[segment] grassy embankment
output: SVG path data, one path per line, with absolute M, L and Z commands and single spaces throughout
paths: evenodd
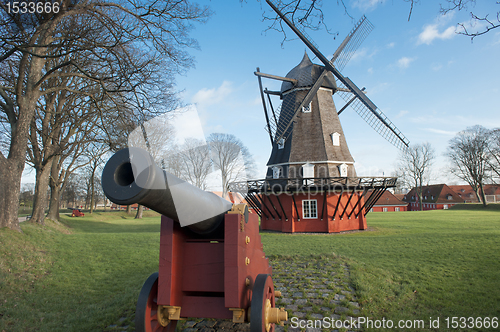
M 500 317 L 500 210 L 491 206 L 486 210 L 468 207 L 464 210 L 459 210 L 394 213 L 372 213 L 368 215 L 368 224 L 374 230 L 355 233 L 335 235 L 312 235 L 263 233 L 262 238 L 267 255 L 291 256 L 299 260 L 321 259 L 321 255 L 342 255 L 351 266 L 351 274 L 359 301 L 363 306 L 361 315 L 379 319 L 424 319 L 441 317 L 441 323 L 446 316 L 469 317 Z M 50 222 L 44 227 L 22 223 L 23 235 L 6 229 L 0 229 L 0 331 L 108 331 L 111 324 L 128 325 L 132 331 L 135 303 L 141 286 L 148 275 L 158 268 L 159 218 L 152 217 L 136 220 L 122 212 L 106 212 L 80 218 L 64 218 L 62 226 Z

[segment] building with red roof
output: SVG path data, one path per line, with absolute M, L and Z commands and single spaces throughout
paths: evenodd
M 386 190 L 370 210 L 370 212 L 392 212 L 407 211 L 408 203 L 397 197 L 393 194 L 390 191 Z
M 449 187 L 454 191 L 467 203 L 479 203 L 476 195 L 474 191 L 470 185 L 450 185 Z M 493 184 L 488 184 L 483 186 L 484 191 L 486 198 L 487 203 L 493 203 L 500 202 L 500 186 Z
M 458 195 L 455 191 L 445 184 L 438 184 L 436 185 L 422 186 L 422 204 L 423 210 L 447 209 L 456 204 L 464 203 L 464 199 Z M 414 188 L 404 196 L 404 201 L 408 203 L 408 211 L 420 211 L 419 203 L 419 199 L 416 188 Z

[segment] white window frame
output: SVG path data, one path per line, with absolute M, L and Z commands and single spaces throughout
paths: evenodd
M 318 211 L 317 200 L 313 199 L 314 200 L 302 200 L 302 211 L 303 219 L 317 219 L 318 217 Z M 308 211 L 305 210 L 307 209 Z
M 278 144 L 278 149 L 283 149 L 285 144 L 285 142 L 284 138 L 281 138 L 278 143 L 277 146 Z
M 314 173 L 315 165 L 313 164 L 307 163 L 302 166 L 302 172 L 303 178 L 314 178 Z
M 388 208 L 387 207 L 383 207 L 383 212 L 388 212 Z
M 302 112 L 305 113 L 311 113 L 312 111 L 312 101 L 307 105 L 309 106 L 303 106 L 302 108 Z
M 338 169 L 340 177 L 347 177 L 348 175 L 348 165 L 344 163 L 340 165 L 339 164 Z
M 273 168 L 272 166 L 273 175 L 273 179 L 279 179 L 281 171 L 281 168 L 276 166 L 274 166 Z
M 340 146 L 340 134 L 337 132 L 335 132 L 331 134 L 331 137 L 333 146 Z
M 395 207 L 394 211 L 396 212 L 400 212 L 400 207 Z

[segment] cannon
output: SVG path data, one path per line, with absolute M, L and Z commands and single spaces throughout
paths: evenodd
M 287 319 L 287 312 L 282 308 L 275 308 L 275 297 L 281 295 L 279 291 L 275 291 L 272 278 L 272 269 L 264 253 L 259 232 L 258 216 L 249 212 L 245 203 L 236 205 L 212 193 L 204 191 L 166 172 L 156 165 L 148 152 L 138 148 L 127 148 L 119 151 L 109 159 L 103 171 L 102 182 L 104 193 L 114 203 L 123 205 L 139 203 L 161 214 L 159 269 L 146 280 L 140 292 L 137 302 L 135 320 L 136 331 L 174 331 L 178 321 L 189 318 L 231 319 L 236 323 L 250 322 L 251 332 L 273 332 L 276 324 L 283 324 Z
M 69 208 L 67 209 L 72 210 L 72 217 L 82 217 L 86 215 L 80 210 L 82 209 L 74 208 Z

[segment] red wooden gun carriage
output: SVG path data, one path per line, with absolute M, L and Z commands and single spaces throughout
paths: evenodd
M 204 318 L 231 319 L 237 323 L 250 322 L 251 331 L 273 331 L 275 324 L 287 321 L 287 312 L 275 307 L 275 297 L 280 295 L 274 288 L 271 276 L 272 270 L 264 253 L 259 232 L 258 215 L 248 213 L 248 208 L 245 204 L 234 205 L 216 195 L 197 188 L 160 169 L 145 150 L 134 148 L 120 150 L 108 161 L 103 172 L 102 183 L 105 194 L 114 203 L 124 205 L 136 203 L 146 206 L 162 214 L 161 221 L 159 271 L 151 275 L 144 284 L 138 299 L 135 324 L 137 331 L 174 331 L 178 321 L 187 318 Z M 189 226 L 181 227 L 179 220 L 191 218 Z M 208 214 L 206 219 L 199 219 L 199 212 Z M 197 218 L 202 221 L 192 223 Z

